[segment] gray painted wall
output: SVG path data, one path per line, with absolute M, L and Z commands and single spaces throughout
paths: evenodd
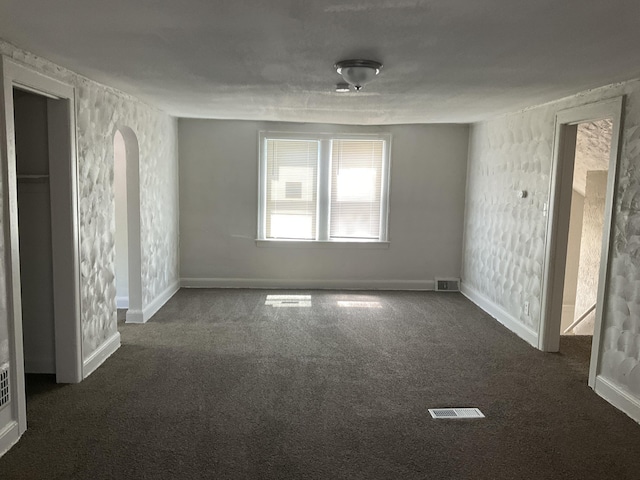
M 83 358 L 87 358 L 117 331 L 115 295 L 114 231 L 115 231 L 113 136 L 117 127 L 128 126 L 136 133 L 140 149 L 141 218 L 143 295 L 143 306 L 148 305 L 166 289 L 178 281 L 178 196 L 177 173 L 177 121 L 160 111 L 116 90 L 98 84 L 43 59 L 0 41 L 0 53 L 47 75 L 76 87 L 77 111 L 77 146 L 78 160 L 81 284 L 81 309 L 83 344 Z M 7 357 L 7 323 L 6 298 L 0 298 L 0 365 Z M 0 265 L 0 278 L 4 280 L 5 270 L 3 261 Z M 0 257 L 5 258 L 2 250 Z
M 628 95 L 623 123 L 620 164 L 617 178 L 618 188 L 614 204 L 613 249 L 611 259 L 611 274 L 604 312 L 604 337 L 600 372 L 607 379 L 640 400 L 640 366 L 638 362 L 640 337 L 640 193 L 640 82 L 634 81 L 594 90 L 556 102 L 474 125 L 471 129 L 466 207 L 463 282 L 485 298 L 504 310 L 518 322 L 537 333 L 540 319 L 540 304 L 547 217 L 543 216 L 543 205 L 549 198 L 555 113 L 560 110 L 624 94 Z M 525 317 L 522 306 L 525 299 L 531 303 L 531 315 Z M 529 190 L 529 197 L 520 200 L 514 193 L 519 189 Z
M 381 127 L 365 127 L 237 121 L 195 120 L 180 119 L 179 124 L 180 154 L 180 204 L 181 272 L 187 282 L 224 285 L 278 285 L 307 286 L 380 287 L 385 285 L 424 288 L 437 276 L 459 276 L 468 134 L 468 127 L 456 125 L 416 125 Z M 256 246 L 258 195 L 258 134 L 260 130 L 326 132 L 390 132 L 392 136 L 389 219 L 390 248 L 386 249 L 347 247 L 306 246 L 301 248 Z

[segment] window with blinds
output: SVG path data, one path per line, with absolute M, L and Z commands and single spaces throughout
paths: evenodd
M 330 232 L 329 236 L 333 239 L 347 238 L 352 239 L 380 239 L 381 227 L 381 208 L 384 142 L 380 140 L 332 140 L 331 167 Z
M 261 132 L 258 240 L 292 240 L 334 242 L 387 242 L 389 159 L 390 134 L 365 135 L 299 134 L 289 134 Z
M 316 239 L 318 147 L 318 140 L 311 140 L 267 139 L 266 144 L 266 238 L 277 239 Z

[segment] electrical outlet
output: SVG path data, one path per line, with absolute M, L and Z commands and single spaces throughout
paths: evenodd
M 524 314 L 527 316 L 529 316 L 530 311 L 529 307 L 529 303 L 530 302 L 526 301 L 524 303 Z

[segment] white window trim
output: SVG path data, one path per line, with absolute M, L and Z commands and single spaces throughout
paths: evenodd
M 261 247 L 313 248 L 317 247 L 326 248 L 358 248 L 381 249 L 388 249 L 390 245 L 390 241 L 366 240 L 344 240 L 346 239 L 324 241 L 318 240 L 301 240 L 279 239 L 256 239 L 256 246 Z
M 256 245 L 261 246 L 280 246 L 303 247 L 334 246 L 380 248 L 389 248 L 389 231 L 388 227 L 389 207 L 391 134 L 387 133 L 364 134 L 358 133 L 333 133 L 260 131 L 258 147 L 259 170 L 257 230 Z M 318 187 L 317 205 L 318 205 L 316 234 L 318 238 L 314 240 L 266 239 L 266 193 L 267 189 L 266 180 L 266 143 L 267 139 L 302 140 L 315 140 L 319 142 Z M 382 177 L 380 240 L 363 239 L 343 239 L 335 240 L 329 238 L 330 198 L 331 154 L 331 141 L 336 139 L 384 140 Z

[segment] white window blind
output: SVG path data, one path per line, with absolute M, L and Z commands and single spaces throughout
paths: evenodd
M 317 185 L 318 157 L 318 140 L 266 139 L 266 183 L 265 226 L 266 238 L 275 239 L 304 239 L 311 240 L 316 239 Z
M 330 227 L 330 239 L 380 239 L 381 233 L 381 215 L 383 170 L 384 160 L 384 140 L 349 140 L 334 139 L 332 143 L 331 172 Z
M 365 134 L 289 132 L 260 132 L 260 161 L 258 219 L 258 241 L 286 240 L 341 244 L 373 243 L 388 244 L 388 212 L 391 136 L 385 133 Z

